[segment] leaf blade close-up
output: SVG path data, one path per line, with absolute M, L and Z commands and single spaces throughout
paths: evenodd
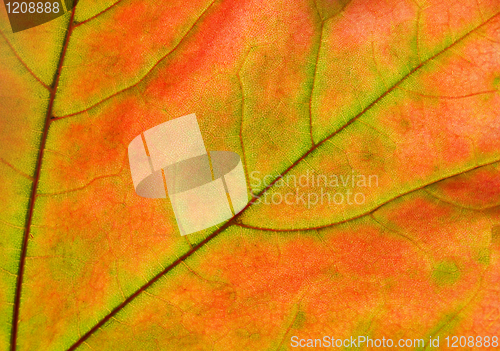
M 141 0 L 96 3 L 80 0 L 65 15 L 36 27 L 12 34 L 5 6 L 0 19 L 0 167 L 2 175 L 0 225 L 0 350 L 289 350 L 293 336 L 303 339 L 367 337 L 392 340 L 441 338 L 439 349 L 447 350 L 446 336 L 500 337 L 500 247 L 498 239 L 500 222 L 500 3 L 496 1 L 234 1 L 156 2 Z M 249 190 L 249 205 L 227 221 L 194 234 L 181 237 L 169 199 L 146 199 L 135 194 L 127 151 L 130 141 L 151 127 L 195 112 L 207 150 L 227 150 L 240 154 Z

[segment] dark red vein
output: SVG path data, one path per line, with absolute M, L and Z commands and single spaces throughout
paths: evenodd
M 500 91 L 498 90 L 493 90 L 483 91 L 456 96 L 444 96 L 434 95 L 424 94 L 414 91 L 401 88 L 398 88 L 410 94 L 416 95 L 421 97 L 433 99 L 454 100 L 465 99 L 481 95 L 492 94 L 499 93 Z
M 7 166 L 16 172 L 20 175 L 27 179 L 31 181 L 33 181 L 33 177 L 25 173 L 10 163 L 4 159 L 0 157 L 0 162 L 4 163 Z
M 147 78 L 155 69 L 158 66 L 166 59 L 177 50 L 194 29 L 200 21 L 217 0 L 213 0 L 210 4 L 201 14 L 175 46 L 155 63 L 137 82 L 110 95 L 107 97 L 82 110 L 67 115 L 59 116 L 54 116 L 52 120 L 57 120 L 73 116 L 87 112 L 92 109 L 99 105 L 120 94 L 137 86 Z
M 188 251 L 168 266 L 140 288 L 115 308 L 75 342 L 68 350 L 69 351 L 75 350 L 80 346 L 95 332 L 99 329 L 118 313 L 121 310 L 166 274 L 191 256 L 210 241 L 234 223 L 237 219 L 253 202 L 252 201 L 239 213 L 234 216 L 226 223 Z
M 331 19 L 345 11 L 345 10 L 350 3 L 350 1 L 346 2 L 339 11 L 335 14 L 325 19 L 322 16 L 315 0 L 313 0 L 314 5 L 318 16 L 321 22 L 319 38 L 317 46 L 318 46 L 316 53 L 315 63 L 312 78 L 311 89 L 309 97 L 309 131 L 312 148 L 315 144 L 313 133 L 313 105 L 313 97 L 316 83 L 317 69 L 319 62 L 322 47 L 324 31 L 324 27 L 326 22 Z
M 19 55 L 15 49 L 7 38 L 1 30 L 0 34 L 3 38 L 11 50 L 18 60 L 34 78 L 45 88 L 50 91 L 51 89 L 48 85 L 43 82 L 31 69 L 24 61 Z
M 28 208 L 26 222 L 21 251 L 15 291 L 11 335 L 11 341 L 10 350 L 15 351 L 17 344 L 18 327 L 22 288 L 27 250 L 36 197 L 40 176 L 45 146 L 48 134 L 50 124 L 54 101 L 65 56 L 73 29 L 73 23 L 76 5 L 77 0 L 75 0 L 75 5 L 72 10 L 68 25 L 68 27 L 59 59 L 53 82 L 50 88 L 51 92 L 43 130 L 41 138 L 40 145 L 36 162 L 34 178 L 31 191 Z
M 238 80 L 241 93 L 242 96 L 241 101 L 241 116 L 240 121 L 239 132 L 238 136 L 239 136 L 240 145 L 242 152 L 242 158 L 244 171 L 245 175 L 245 179 L 248 179 L 248 170 L 247 161 L 244 143 L 243 138 L 243 129 L 245 110 L 245 100 L 244 89 L 241 77 L 239 71 L 238 74 Z M 247 191 L 251 191 L 250 186 L 251 185 L 247 184 Z
M 255 47 L 251 47 L 245 55 L 245 57 L 242 63 L 240 68 L 238 69 L 237 74 L 238 82 L 241 94 L 240 108 L 241 112 L 239 131 L 238 135 L 239 137 L 240 145 L 242 153 L 242 157 L 243 167 L 245 175 L 245 179 L 249 178 L 248 174 L 248 170 L 247 159 L 243 137 L 243 129 L 245 113 L 245 94 L 243 82 L 241 75 L 243 69 L 250 54 Z M 251 189 L 250 184 L 247 184 L 247 191 L 251 194 Z
M 347 218 L 341 221 L 330 223 L 323 225 L 314 227 L 281 229 L 270 228 L 254 226 L 242 223 L 243 222 L 236 223 L 237 226 L 244 228 L 263 231 L 280 232 L 293 232 L 317 230 L 335 226 L 355 220 L 372 214 L 382 207 L 400 198 L 423 189 L 427 187 L 457 176 L 471 172 L 480 168 L 486 167 L 500 162 L 500 160 L 496 160 L 491 162 L 476 166 L 471 168 L 439 179 L 402 193 L 397 195 L 394 197 L 387 200 L 368 211 L 360 214 L 353 217 Z M 467 208 L 468 210 L 477 211 L 482 211 L 477 209 Z M 459 206 L 452 203 L 447 202 L 450 205 Z M 442 200 L 438 198 L 438 200 L 445 202 Z
M 75 28 L 88 22 L 100 16 L 116 6 L 118 4 L 122 2 L 122 0 L 119 0 L 117 1 L 105 9 L 94 15 L 81 22 L 75 22 L 74 26 Z
M 324 28 L 325 22 L 322 17 L 318 8 L 316 1 L 313 1 L 316 9 L 317 14 L 321 22 L 319 37 L 317 48 L 314 68 L 312 77 L 311 90 L 309 96 L 309 132 L 311 143 L 311 147 L 314 147 L 315 143 L 313 133 L 313 113 L 312 108 L 314 91 L 315 87 L 317 73 L 317 69 L 320 57 L 322 45 Z
M 409 77 L 425 65 L 463 40 L 475 31 L 484 26 L 500 14 L 497 13 L 484 23 L 469 32 L 450 45 L 417 66 L 397 82 L 387 91 L 380 96 L 343 126 L 315 145 L 291 165 L 261 191 L 253 197 L 251 201 L 237 214 L 222 226 L 211 234 L 164 269 L 148 282 L 142 286 L 92 327 L 92 328 L 77 340 L 67 351 L 75 350 L 84 343 L 89 337 L 103 326 L 120 311 L 161 278 L 208 243 L 233 224 L 238 224 L 238 218 L 278 181 L 312 153 L 321 145 L 339 133 L 357 120 Z

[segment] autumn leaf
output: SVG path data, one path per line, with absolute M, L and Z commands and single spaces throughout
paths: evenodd
M 500 2 L 496 0 L 386 0 L 166 1 L 125 0 L 96 2 L 81 0 L 67 14 L 40 26 L 12 34 L 5 6 L 0 12 L 0 233 L 0 350 L 292 350 L 292 339 L 355 338 L 405 340 L 441 338 L 438 349 L 447 350 L 446 336 L 500 337 Z M 195 234 L 181 237 L 169 200 L 140 198 L 134 191 L 127 156 L 127 146 L 133 138 L 157 124 L 195 112 L 208 150 L 236 151 L 243 161 L 252 201 L 229 221 Z

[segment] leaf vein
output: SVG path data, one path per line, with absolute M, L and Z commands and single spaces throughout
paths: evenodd
M 388 204 L 402 197 L 410 194 L 420 190 L 425 190 L 426 187 L 430 186 L 454 177 L 485 167 L 495 164 L 500 162 L 500 160 L 496 160 L 484 164 L 472 167 L 469 169 L 453 174 L 431 182 L 410 190 L 406 192 L 401 193 L 394 197 L 376 206 L 368 211 L 358 215 L 340 221 L 327 224 L 321 226 L 302 228 L 278 229 L 254 226 L 242 223 L 243 222 L 236 223 L 236 227 L 237 226 L 249 229 L 259 230 L 263 231 L 282 232 L 295 232 L 317 230 L 332 227 L 352 221 L 363 217 L 368 216 L 374 213 L 379 209 Z M 481 210 L 476 209 L 477 212 Z M 443 200 L 439 199 L 440 200 L 444 202 Z
M 89 111 L 107 101 L 137 86 L 147 78 L 161 63 L 177 50 L 194 29 L 200 21 L 214 4 L 217 0 L 213 0 L 203 11 L 200 16 L 196 19 L 192 25 L 174 47 L 156 62 L 138 81 L 131 85 L 116 92 L 86 108 L 80 111 L 61 116 L 55 116 L 51 119 L 57 120 L 81 114 Z
M 0 34 L 3 38 L 17 59 L 21 64 L 32 76 L 36 80 L 46 89 L 50 91 L 51 91 L 51 88 L 36 75 L 32 70 L 24 61 L 17 52 L 13 46 L 5 35 L 1 30 Z
M 75 28 L 91 21 L 105 13 L 110 10 L 123 1 L 124 0 L 119 0 L 117 1 L 108 7 L 94 15 L 90 17 L 83 21 L 79 22 L 75 22 L 74 28 L 75 26 Z
M 491 21 L 500 14 L 500 12 L 493 16 L 484 23 L 473 29 L 448 46 L 417 66 L 389 89 L 344 125 L 317 144 L 315 145 L 293 163 L 274 180 L 258 193 L 241 211 L 212 233 L 172 263 L 128 297 L 127 299 L 118 305 L 108 314 L 97 323 L 71 346 L 68 351 L 75 350 L 93 334 L 103 326 L 120 311 L 130 303 L 144 291 L 150 287 L 186 259 L 190 257 L 196 252 L 232 225 L 237 224 L 240 216 L 250 207 L 281 178 L 312 153 L 322 144 L 332 138 L 358 119 L 380 101 L 393 91 L 398 86 L 409 77 L 425 65 L 463 40 L 471 34 Z
M 19 317 L 21 300 L 22 288 L 27 251 L 28 244 L 33 217 L 35 203 L 41 171 L 43 158 L 50 125 L 53 106 L 61 72 L 63 67 L 64 60 L 73 28 L 73 22 L 77 3 L 76 3 L 72 10 L 60 55 L 58 65 L 55 72 L 52 85 L 50 89 L 50 98 L 48 102 L 47 110 L 36 161 L 34 175 L 26 217 L 26 223 L 22 243 L 16 284 L 15 288 L 14 299 L 10 346 L 10 351 L 16 351 L 17 344 L 18 326 L 20 321 Z

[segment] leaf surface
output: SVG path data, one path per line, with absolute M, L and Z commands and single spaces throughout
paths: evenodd
M 292 336 L 307 339 L 367 335 L 373 338 L 411 339 L 453 335 L 499 335 L 500 201 L 500 4 L 496 1 L 243 1 L 167 1 L 126 0 L 95 2 L 82 0 L 67 14 L 44 25 L 12 35 L 5 10 L 0 11 L 0 134 L 1 204 L 0 223 L 0 350 L 288 350 Z M 208 150 L 232 150 L 242 157 L 253 201 L 239 214 L 220 226 L 181 238 L 169 201 L 141 198 L 134 193 L 127 157 L 127 144 L 145 129 L 195 111 Z M 332 198 L 350 190 L 363 195 L 363 201 L 334 203 L 302 200 L 296 192 Z M 313 175 L 343 175 L 338 186 L 325 186 L 311 180 Z M 276 201 L 290 192 L 292 201 Z M 357 183 L 361 175 L 374 183 Z

